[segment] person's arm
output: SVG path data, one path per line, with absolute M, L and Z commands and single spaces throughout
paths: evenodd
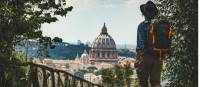
M 141 61 L 141 55 L 143 55 L 144 45 L 144 37 L 143 26 L 141 23 L 138 27 L 137 34 L 137 40 L 136 53 L 137 53 L 136 56 L 136 60 L 134 64 L 135 69 L 136 68 L 140 65 Z
M 144 28 L 142 24 L 141 23 L 138 27 L 137 34 L 137 43 L 136 52 L 140 54 L 141 55 L 143 55 L 144 51 L 144 37 L 145 39 L 144 33 L 144 29 L 142 28 Z

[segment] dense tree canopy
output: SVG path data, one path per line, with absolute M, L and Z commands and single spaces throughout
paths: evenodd
M 133 67 L 132 69 L 131 64 L 130 62 L 127 62 L 123 65 L 115 65 L 114 67 L 110 68 L 103 69 L 101 70 L 102 78 L 102 84 L 103 84 L 107 87 L 130 87 L 131 82 L 132 84 L 130 77 L 132 74 L 133 76 Z
M 168 86 L 171 87 L 197 87 L 198 85 L 198 0 L 154 0 L 158 2 L 159 6 L 160 13 L 160 17 L 166 17 L 173 23 L 174 33 L 172 48 L 169 56 L 166 62 L 165 74 L 165 78 L 169 80 L 169 82 Z
M 0 85 L 3 87 L 22 87 L 26 85 L 22 84 L 17 83 L 17 82 L 22 81 L 21 76 L 25 74 L 23 69 L 17 67 L 16 68 L 14 63 L 18 63 L 22 62 L 20 58 L 17 58 L 15 54 L 14 53 L 14 48 L 17 43 L 23 40 L 32 39 L 36 39 L 42 37 L 41 25 L 44 23 L 49 23 L 57 21 L 57 16 L 66 16 L 67 13 L 72 10 L 73 6 L 68 6 L 66 0 L 0 0 L 0 69 L 1 67 L 0 74 Z M 16 72 L 20 73 L 22 74 L 15 74 Z
M 13 46 L 15 45 L 20 41 L 24 39 L 30 39 L 37 38 L 41 37 L 42 33 L 40 29 L 42 23 L 49 23 L 57 21 L 56 15 L 64 16 L 68 13 L 67 12 L 72 10 L 72 7 L 67 7 L 66 2 L 65 0 L 1 0 L 0 3 L 0 18 L 1 16 L 0 23 L 0 45 L 1 51 L 0 49 L 0 54 L 2 54 L 0 57 L 6 59 L 10 58 L 12 54 L 13 49 L 14 51 Z

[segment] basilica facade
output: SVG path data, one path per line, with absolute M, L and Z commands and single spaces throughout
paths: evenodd
M 108 34 L 106 24 L 105 26 L 105 22 L 104 24 L 99 35 L 94 39 L 92 44 L 91 49 L 89 52 L 89 59 L 91 63 L 99 63 L 103 62 L 110 63 L 117 63 L 118 61 L 118 56 L 116 48 L 116 45 L 114 39 Z

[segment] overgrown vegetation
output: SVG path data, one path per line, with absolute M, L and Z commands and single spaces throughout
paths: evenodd
M 24 83 L 24 79 L 20 77 L 26 75 L 25 71 L 24 71 L 23 67 L 17 67 L 16 65 L 19 63 L 23 63 L 22 59 L 17 57 L 14 53 L 15 49 L 14 47 L 22 40 L 35 39 L 42 37 L 42 31 L 40 30 L 41 24 L 45 23 L 49 23 L 57 21 L 56 15 L 65 16 L 68 12 L 72 10 L 72 6 L 68 7 L 65 0 L 1 0 L 0 3 L 0 70 L 0 83 L 1 87 L 22 87 L 26 86 L 20 82 Z
M 132 84 L 130 76 L 133 75 L 133 69 L 131 67 L 130 62 L 125 63 L 127 64 L 121 65 L 116 65 L 112 68 L 108 68 L 104 69 L 101 70 L 102 78 L 102 84 L 107 87 L 128 87 L 126 86 L 130 87 L 131 82 Z
M 159 3 L 160 15 L 161 13 L 160 17 L 167 17 L 171 22 L 172 20 L 174 31 L 174 35 L 173 39 L 172 48 L 169 56 L 166 60 L 166 64 L 165 73 L 164 77 L 170 82 L 166 85 L 169 87 L 197 87 L 198 85 L 198 0 L 154 0 Z

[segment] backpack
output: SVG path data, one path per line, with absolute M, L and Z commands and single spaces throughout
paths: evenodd
M 147 32 L 147 36 L 148 42 L 153 48 L 151 49 L 154 51 L 159 52 L 160 59 L 162 57 L 163 57 L 164 54 L 166 54 L 170 47 L 170 46 L 172 39 L 172 28 L 169 22 L 170 21 L 164 20 L 156 20 L 150 24 L 149 29 Z

